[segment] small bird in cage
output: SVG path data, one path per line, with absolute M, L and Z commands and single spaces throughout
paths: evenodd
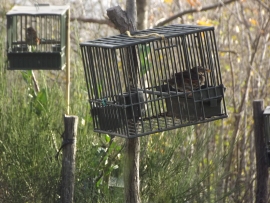
M 32 46 L 36 46 L 39 45 L 41 40 L 39 39 L 41 38 L 38 38 L 36 30 L 32 27 L 28 27 L 26 30 L 26 41 L 28 46 L 29 44 L 29 49 L 30 53 L 32 50 Z M 34 47 L 33 50 L 35 50 Z
M 201 66 L 196 66 L 189 70 L 191 71 L 186 70 L 182 72 L 175 73 L 173 77 L 167 80 L 163 80 L 163 82 L 168 82 L 169 85 L 176 89 L 177 89 L 182 92 L 187 91 L 192 91 L 192 87 L 194 91 L 194 89 L 198 89 L 200 86 L 204 85 L 205 81 L 205 72 L 210 72 L 212 71 L 208 69 Z M 176 85 L 175 83 L 176 81 Z

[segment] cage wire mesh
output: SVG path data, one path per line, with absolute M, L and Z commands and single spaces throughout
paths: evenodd
M 28 70 L 33 69 L 56 70 L 60 70 L 65 67 L 66 55 L 65 57 L 66 47 L 66 30 L 67 11 L 70 6 L 51 6 L 48 4 L 39 4 L 35 6 L 16 6 L 7 13 L 7 54 L 9 63 L 8 65 L 8 69 L 13 70 Z
M 172 25 L 131 33 L 138 38 L 130 37 L 124 34 L 90 41 L 80 44 L 81 48 L 89 99 L 94 126 L 94 131 L 129 138 L 141 136 L 172 129 L 215 120 L 227 117 L 224 96 L 225 87 L 223 86 L 213 26 L 208 27 L 185 25 Z M 154 33 L 164 37 L 146 36 Z

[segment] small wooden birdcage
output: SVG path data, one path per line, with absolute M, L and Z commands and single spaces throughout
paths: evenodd
M 130 36 L 124 34 L 82 43 L 81 48 L 88 91 L 94 125 L 94 131 L 127 138 L 131 138 L 200 123 L 207 122 L 227 117 L 224 98 L 224 93 L 218 55 L 213 27 L 208 27 L 185 25 L 172 25 L 135 32 Z
M 264 131 L 266 146 L 266 150 L 268 167 L 270 167 L 270 106 L 267 106 L 266 109 L 265 109 L 263 114 L 264 118 Z
M 66 30 L 67 12 L 70 6 L 51 6 L 48 4 L 38 4 L 35 6 L 14 6 L 7 14 L 7 54 L 9 63 L 7 68 L 10 70 L 60 70 L 64 68 L 66 64 L 66 50 L 67 28 Z

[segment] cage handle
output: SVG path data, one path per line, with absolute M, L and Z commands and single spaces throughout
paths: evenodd
M 145 38 L 153 36 L 157 37 L 161 37 L 163 41 L 164 39 L 165 41 L 165 36 L 161 34 L 156 33 L 152 33 L 143 35 L 144 34 L 136 35 L 131 35 L 130 31 L 127 31 L 125 32 L 129 37 L 134 38 Z

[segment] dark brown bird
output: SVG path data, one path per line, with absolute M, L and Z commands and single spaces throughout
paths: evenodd
M 28 27 L 26 30 L 26 41 L 28 45 L 38 45 L 40 44 L 40 40 L 37 36 L 37 34 L 36 30 L 32 27 Z
M 210 72 L 212 71 L 208 69 L 201 66 L 196 66 L 189 70 L 191 71 L 186 70 L 182 72 L 175 73 L 173 77 L 169 79 L 168 78 L 168 84 L 179 91 L 184 92 L 184 91 L 188 91 L 188 92 L 192 90 L 197 89 L 205 83 L 205 74 L 206 72 Z M 166 80 L 162 80 L 165 82 L 167 82 Z M 176 81 L 176 85 L 175 83 Z

